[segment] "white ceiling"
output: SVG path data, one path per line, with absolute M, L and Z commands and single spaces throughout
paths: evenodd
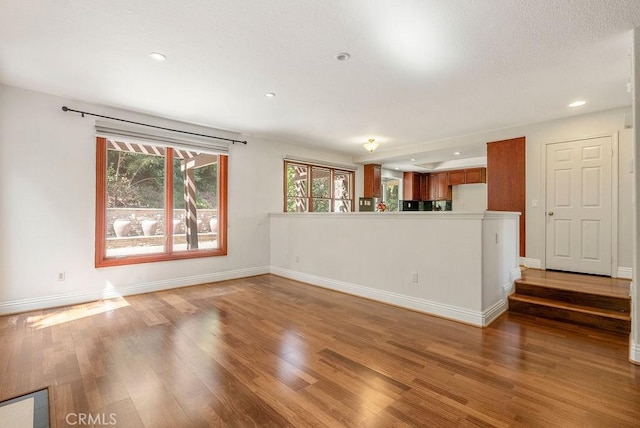
M 317 146 L 348 153 L 360 160 L 367 159 L 362 144 L 370 137 L 382 143 L 379 153 L 388 153 L 389 166 L 399 166 L 397 154 L 417 146 L 426 151 L 431 141 L 629 105 L 632 100 L 625 87 L 630 78 L 631 29 L 640 25 L 640 0 L 270 0 L 153 0 L 88 1 L 84 0 L 0 0 L 0 83 L 277 140 Z M 451 151 L 439 145 L 434 152 L 421 154 L 414 164 L 427 164 L 452 158 Z M 148 57 L 153 50 L 164 53 L 168 59 L 160 64 Z M 589 103 L 577 109 L 569 109 L 566 104 L 580 98 Z M 484 142 L 470 148 L 464 156 L 476 157 Z M 336 61 L 337 53 L 350 52 L 350 61 Z M 264 96 L 265 92 L 277 93 L 272 99 Z

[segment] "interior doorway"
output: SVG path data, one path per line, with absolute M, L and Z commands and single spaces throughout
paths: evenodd
M 612 177 L 614 136 L 605 136 L 546 144 L 545 205 L 545 268 L 549 269 L 612 276 L 613 246 L 614 241 L 612 225 L 614 185 Z

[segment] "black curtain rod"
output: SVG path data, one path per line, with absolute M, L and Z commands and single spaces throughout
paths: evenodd
M 232 142 L 233 144 L 237 143 L 241 143 L 247 145 L 247 141 L 238 140 L 219 137 L 197 133 L 186 131 L 169 128 L 137 122 L 103 115 L 96 114 L 88 112 L 76 110 L 63 106 L 62 109 L 63 111 L 68 112 L 68 111 L 78 113 L 83 116 L 88 115 L 108 119 L 139 125 L 150 127 L 163 130 L 175 132 L 197 136 L 204 137 L 221 140 Z

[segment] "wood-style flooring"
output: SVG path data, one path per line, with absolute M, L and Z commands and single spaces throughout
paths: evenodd
M 207 426 L 260 427 L 364 427 L 415 426 L 638 427 L 640 423 L 640 367 L 629 363 L 627 338 L 519 314 L 504 314 L 488 328 L 482 329 L 268 275 L 250 278 L 135 296 L 115 300 L 0 317 L 0 400 L 50 386 L 53 427 L 68 427 L 68 415 L 81 413 L 100 416 L 103 422 L 117 421 L 116 427 L 203 427 Z

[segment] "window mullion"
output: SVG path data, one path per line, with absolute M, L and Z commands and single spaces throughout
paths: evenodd
M 334 212 L 335 208 L 334 194 L 335 178 L 335 171 L 334 169 L 330 169 L 330 180 L 329 193 L 330 207 L 329 212 Z
M 166 254 L 173 254 L 173 237 L 174 233 L 173 226 L 173 160 L 174 152 L 172 148 L 168 147 L 165 152 L 165 250 Z
M 308 175 L 309 179 L 307 180 L 307 184 L 308 206 L 308 210 L 309 212 L 313 212 L 313 203 L 314 197 L 312 193 L 313 189 L 312 185 L 314 177 L 313 178 L 314 172 L 314 168 L 310 165 L 307 166 L 308 170 Z

